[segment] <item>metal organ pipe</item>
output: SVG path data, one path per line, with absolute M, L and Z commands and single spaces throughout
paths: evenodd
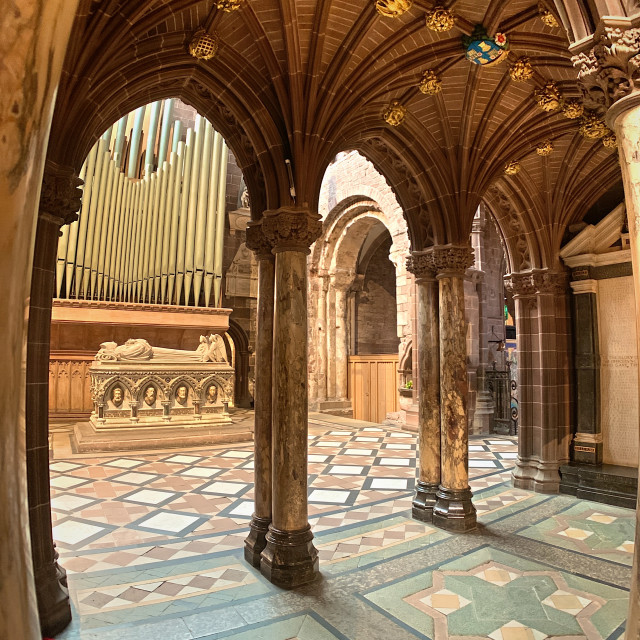
M 181 295 L 183 288 L 185 261 L 188 205 L 190 197 L 190 187 L 195 143 L 193 130 L 187 130 L 185 154 L 185 167 L 183 175 L 182 192 L 182 196 L 180 210 L 180 218 L 177 239 L 176 275 L 175 294 L 175 303 L 180 305 Z
M 206 220 L 208 213 L 207 209 L 211 160 L 213 133 L 213 128 L 209 122 L 203 119 L 205 131 L 204 136 L 202 159 L 199 175 L 198 195 L 195 226 L 194 269 L 194 305 L 199 307 L 200 293 L 202 288 L 206 234 Z
M 153 103 L 150 108 L 149 130 L 145 139 L 145 172 L 143 180 L 136 179 L 145 111 L 144 107 L 121 119 L 102 136 L 90 151 L 81 172 L 85 184 L 79 221 L 63 228 L 59 243 L 56 270 L 56 294 L 84 298 L 143 303 L 199 305 L 201 298 L 206 306 L 220 306 L 222 297 L 222 277 L 226 214 L 226 189 L 228 150 L 222 137 L 204 117 L 197 115 L 195 129 L 186 129 L 186 142 L 181 141 L 182 125 L 180 121 L 172 122 L 174 100 Z M 131 144 L 126 175 L 122 170 L 127 125 L 133 121 Z M 155 143 L 158 142 L 158 171 L 153 171 Z M 108 150 L 112 141 L 113 154 Z
M 204 264 L 205 282 L 205 306 L 209 306 L 213 289 L 215 248 L 216 244 L 215 240 L 216 218 L 218 191 L 222 186 L 218 181 L 221 157 L 222 136 L 216 131 L 214 135 L 214 142 L 212 156 L 211 169 L 209 179 L 209 196 L 207 206 L 207 215 Z
M 216 223 L 216 237 L 215 250 L 214 273 L 214 299 L 216 307 L 220 307 L 221 301 L 222 272 L 223 266 L 224 237 L 226 213 L 226 185 L 228 152 L 226 143 L 223 142 L 221 148 L 221 155 L 220 170 L 218 184 L 219 184 Z
M 174 187 L 172 213 L 170 233 L 170 239 L 168 255 L 167 280 L 167 303 L 172 305 L 175 280 L 176 264 L 179 221 L 181 197 L 181 190 L 183 174 L 183 169 L 185 165 L 185 158 L 187 151 L 183 142 L 179 142 L 177 149 L 177 156 L 176 179 Z
M 163 114 L 162 119 L 160 139 L 158 151 L 158 166 L 161 166 L 167 159 L 168 146 L 172 127 L 172 120 L 171 120 L 173 113 L 174 99 L 169 99 L 163 102 Z
M 139 150 L 140 146 L 142 128 L 146 110 L 146 105 L 136 110 L 134 118 L 134 123 L 131 136 L 128 169 L 127 176 L 130 178 L 135 178 L 137 174 Z
M 194 255 L 195 227 L 198 192 L 199 178 L 204 137 L 203 132 L 203 118 L 199 114 L 196 118 L 195 132 L 195 145 L 190 186 L 187 222 L 187 233 L 185 247 L 185 272 L 184 289 L 185 305 L 189 305 L 194 273 Z

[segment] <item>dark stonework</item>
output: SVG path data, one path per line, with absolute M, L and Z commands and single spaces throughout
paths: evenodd
M 30 299 L 27 346 L 26 401 L 25 419 L 26 423 L 27 469 L 29 517 L 34 575 L 39 617 L 43 635 L 53 637 L 65 628 L 72 619 L 65 571 L 58 563 L 58 554 L 53 543 L 50 495 L 48 429 L 48 400 L 50 333 L 58 239 L 61 226 L 77 219 L 76 213 L 80 207 L 81 191 L 78 187 L 81 183 L 72 170 L 47 162 L 44 175 L 38 214 Z
M 441 486 L 438 490 L 437 494 L 437 502 L 434 508 L 432 521 L 434 525 L 449 531 L 458 532 L 466 532 L 477 528 L 476 514 L 476 510 L 472 502 L 472 493 L 470 489 L 462 490 L 455 490 L 446 488 Z
M 310 525 L 300 531 L 280 531 L 271 526 L 266 536 L 267 546 L 262 553 L 260 568 L 262 573 L 271 583 L 282 588 L 291 589 L 314 581 L 318 575 L 319 565 L 318 554 L 312 542 L 313 538 Z
M 638 470 L 634 468 L 603 464 L 595 466 L 587 464 L 572 463 L 560 467 L 561 480 L 560 487 L 561 493 L 572 495 L 578 498 L 631 509 L 635 509 L 638 492 Z
M 600 280 L 621 277 L 632 276 L 632 266 L 631 262 L 625 262 L 616 264 L 597 266 L 583 266 L 572 269 L 571 276 L 573 281 L 591 280 Z
M 412 504 L 412 517 L 417 520 L 430 523 L 433 521 L 433 510 L 437 500 L 436 495 L 439 485 L 438 483 L 432 483 L 424 482 L 419 480 L 416 484 L 416 492 Z
M 574 432 L 577 436 L 572 443 L 572 461 L 599 465 L 602 461 L 602 442 L 597 442 L 597 438 L 581 439 L 579 434 L 590 434 L 597 437 L 601 433 L 600 416 L 600 389 L 597 302 L 596 293 L 573 293 L 573 321 L 575 356 L 576 422 Z
M 250 531 L 244 543 L 244 557 L 246 561 L 254 567 L 259 568 L 261 563 L 261 555 L 266 546 L 266 536 L 271 522 L 271 518 L 260 518 L 254 514 L 250 524 Z

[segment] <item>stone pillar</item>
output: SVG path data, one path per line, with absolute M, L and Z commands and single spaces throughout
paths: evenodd
M 586 270 L 587 279 L 579 279 L 586 269 L 572 269 L 573 280 L 570 284 L 572 289 L 573 331 L 575 351 L 576 432 L 572 444 L 572 458 L 575 462 L 591 464 L 602 464 L 603 446 L 600 417 L 600 364 L 597 310 L 597 280 L 588 279 L 588 268 Z
M 274 246 L 275 262 L 275 285 L 273 375 L 273 469 L 272 520 L 266 538 L 267 544 L 261 556 L 261 571 L 274 585 L 291 588 L 313 581 L 318 571 L 318 554 L 312 542 L 313 536 L 308 520 L 307 493 L 308 408 L 307 385 L 307 269 L 306 260 L 311 244 L 319 237 L 322 226 L 319 215 L 298 208 L 284 208 L 279 210 L 266 212 L 263 219 L 264 234 Z
M 27 348 L 26 419 L 27 465 L 29 517 L 35 584 L 41 628 L 44 636 L 54 636 L 67 626 L 71 619 L 71 613 L 65 572 L 58 564 L 52 536 L 49 465 L 48 425 L 50 331 L 58 241 L 61 226 L 77 219 L 76 213 L 80 208 L 82 192 L 78 187 L 82 183 L 72 170 L 47 162 L 42 187 L 37 225 L 30 299 Z
M 505 279 L 505 283 L 512 293 L 516 306 L 519 391 L 519 419 L 518 458 L 513 474 L 514 486 L 542 493 L 557 493 L 559 489 L 559 465 L 568 460 L 570 436 L 570 406 L 569 391 L 571 382 L 569 364 L 570 355 L 567 302 L 567 277 L 565 273 L 547 270 L 534 270 L 529 272 L 512 274 Z
M 261 554 L 266 545 L 266 535 L 272 519 L 272 374 L 275 257 L 272 252 L 272 246 L 264 234 L 261 223 L 251 222 L 247 228 L 247 247 L 254 251 L 258 264 L 258 285 L 255 369 L 254 405 L 255 409 L 254 426 L 254 445 L 255 449 L 254 470 L 254 512 L 250 525 L 250 532 L 245 541 L 244 553 L 246 561 L 259 568 Z
M 3 229 L 0 239 L 0 331 L 6 346 L 2 361 L 3 381 L 0 390 L 0 519 L 0 637 L 24 640 L 38 640 L 42 638 L 37 611 L 29 534 L 25 440 L 25 350 L 27 310 L 30 288 L 36 219 L 53 106 L 69 37 L 77 6 L 77 0 L 35 0 L 31 2 L 18 1 L 3 15 L 3 36 L 0 42 L 0 59 L 7 61 L 0 71 L 0 84 L 3 96 L 1 119 L 3 134 L 0 138 L 0 195 Z
M 467 357 L 464 294 L 464 273 L 473 263 L 473 251 L 470 247 L 458 246 L 442 246 L 433 248 L 433 259 L 439 287 L 440 388 L 441 410 L 441 480 L 436 496 L 437 500 L 433 510 L 433 524 L 445 529 L 460 532 L 476 529 L 476 512 L 471 500 L 472 496 L 468 481 L 468 429 L 467 400 L 468 386 L 466 361 Z
M 607 120 L 617 136 L 625 194 L 632 261 L 636 307 L 637 336 L 640 336 L 640 90 L 624 98 L 610 109 Z M 631 587 L 629 610 L 627 620 L 626 638 L 630 640 L 640 638 L 640 509 L 637 509 L 635 551 Z M 640 54 L 640 30 L 633 28 L 636 40 L 634 55 Z M 640 358 L 640 337 L 637 347 Z
M 435 276 L 435 269 L 432 252 L 414 252 L 407 262 L 407 270 L 414 274 L 417 287 L 417 320 L 418 384 L 419 424 L 418 431 L 419 449 L 418 460 L 419 464 L 416 491 L 412 506 L 412 514 L 414 518 L 426 522 L 432 522 L 437 490 L 440 484 L 441 444 L 440 385 L 439 298 L 439 286 Z
M 332 355 L 335 365 L 335 398 L 341 400 L 346 400 L 348 396 L 348 374 L 349 338 L 347 325 L 348 319 L 348 304 L 349 288 L 353 281 L 353 275 L 346 272 L 340 272 L 331 276 L 331 282 L 335 297 L 335 351 Z

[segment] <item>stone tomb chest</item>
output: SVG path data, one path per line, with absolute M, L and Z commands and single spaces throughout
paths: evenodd
M 153 347 L 144 339 L 132 339 L 119 346 L 113 342 L 103 343 L 90 369 L 92 399 L 94 407 L 89 424 L 78 425 L 75 432 L 80 450 L 113 450 L 165 444 L 169 446 L 234 441 L 242 438 L 224 439 L 225 430 L 220 428 L 232 422 L 228 412 L 228 404 L 233 402 L 234 370 L 228 363 L 223 339 L 219 335 L 201 336 L 198 348 L 193 351 L 167 349 Z

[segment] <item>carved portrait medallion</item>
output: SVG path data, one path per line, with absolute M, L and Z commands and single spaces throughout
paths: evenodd
M 177 403 L 181 405 L 186 405 L 188 398 L 188 389 L 186 385 L 181 385 L 177 388 L 175 398 Z

